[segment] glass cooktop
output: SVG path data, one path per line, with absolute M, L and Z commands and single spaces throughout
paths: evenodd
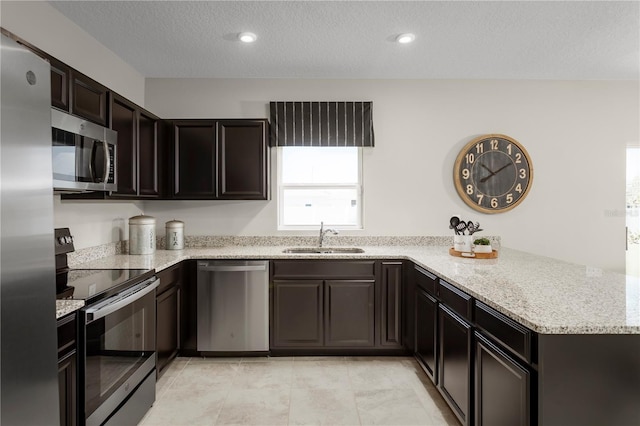
M 116 293 L 153 275 L 153 271 L 144 269 L 72 269 L 67 272 L 64 272 L 57 275 L 57 299 L 63 299 L 96 300 Z

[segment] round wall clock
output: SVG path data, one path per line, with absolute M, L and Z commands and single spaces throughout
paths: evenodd
M 464 147 L 457 156 L 454 167 L 454 181 L 456 190 L 465 203 L 477 211 L 488 213 L 498 213 L 507 211 L 513 208 L 523 201 L 531 187 L 533 176 L 533 167 L 528 154 L 524 147 L 514 139 L 505 135 L 497 134 L 490 134 L 475 138 Z

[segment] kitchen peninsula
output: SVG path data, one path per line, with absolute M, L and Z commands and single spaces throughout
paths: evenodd
M 477 409 L 484 403 L 477 397 L 492 389 L 480 387 L 478 360 L 482 352 L 479 343 L 484 332 L 505 346 L 498 348 L 498 353 L 516 361 L 528 375 L 525 410 L 531 409 L 530 424 L 552 425 L 557 424 L 640 424 L 640 326 L 640 281 L 626 276 L 505 248 L 501 249 L 497 259 L 468 259 L 449 256 L 447 244 L 422 246 L 400 245 L 363 245 L 364 254 L 300 254 L 282 253 L 289 245 L 230 245 L 222 247 L 190 248 L 179 251 L 157 250 L 154 255 L 139 256 L 115 255 L 82 263 L 82 268 L 145 268 L 160 271 L 193 259 L 243 259 L 337 261 L 389 259 L 403 263 L 403 309 L 404 347 L 414 353 L 414 337 L 407 338 L 407 329 L 413 330 L 416 323 L 414 313 L 416 288 L 416 271 L 433 277 L 435 285 L 443 289 L 454 287 L 453 292 L 464 297 L 470 311 L 466 317 L 457 311 L 469 328 L 467 400 L 460 408 L 448 401 L 463 424 L 481 423 L 482 415 Z M 493 333 L 490 323 L 481 324 L 481 315 L 488 311 L 528 337 L 520 355 L 508 347 L 511 337 Z M 445 365 L 447 353 L 438 354 L 439 368 Z M 439 304 L 448 307 L 443 293 Z

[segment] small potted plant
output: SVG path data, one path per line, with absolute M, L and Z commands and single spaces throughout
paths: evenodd
M 474 246 L 473 251 L 477 253 L 492 253 L 492 249 L 491 244 L 489 239 L 482 237 L 484 238 L 478 238 L 474 240 Z

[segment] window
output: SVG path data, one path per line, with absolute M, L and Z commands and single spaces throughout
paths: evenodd
M 362 229 L 362 190 L 361 177 L 362 149 L 355 147 L 279 147 L 278 152 L 278 229 L 287 230 L 298 230 L 318 229 L 321 221 L 326 225 L 345 229 Z

